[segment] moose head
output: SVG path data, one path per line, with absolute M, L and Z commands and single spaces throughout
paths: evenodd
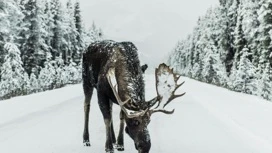
M 141 153 L 148 153 L 151 147 L 151 141 L 148 129 L 147 127 L 150 122 L 150 117 L 155 113 L 159 112 L 167 114 L 174 114 L 174 109 L 170 111 L 165 109 L 165 108 L 170 102 L 176 98 L 183 96 L 186 93 L 175 95 L 175 92 L 184 82 L 180 84 L 177 83 L 180 77 L 173 72 L 173 69 L 171 69 L 165 64 L 160 64 L 158 68 L 157 68 L 155 72 L 156 80 L 156 86 L 157 96 L 149 101 L 142 102 L 138 102 L 139 106 L 136 111 L 130 109 L 132 104 L 137 102 L 133 102 L 131 98 L 124 100 L 121 99 L 118 92 L 118 86 L 117 82 L 114 68 L 110 69 L 107 74 L 107 78 L 117 100 L 117 101 L 125 115 L 126 128 L 125 129 L 126 133 L 133 139 L 135 144 L 135 148 Z

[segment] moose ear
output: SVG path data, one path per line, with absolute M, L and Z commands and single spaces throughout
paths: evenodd
M 141 69 L 144 74 L 145 72 L 148 67 L 148 66 L 149 65 L 145 64 L 141 66 Z

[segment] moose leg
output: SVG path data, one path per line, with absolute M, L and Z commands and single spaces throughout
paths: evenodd
M 111 135 L 112 143 L 115 144 L 116 143 L 116 139 L 113 125 L 113 122 L 111 122 Z
M 124 114 L 122 110 L 120 112 L 120 127 L 118 136 L 117 141 L 117 150 L 120 151 L 124 151 L 124 123 L 125 125 L 124 120 Z
M 89 88 L 84 87 L 85 98 L 84 105 L 84 120 L 85 118 L 84 125 L 83 141 L 84 146 L 90 146 L 89 135 L 89 128 L 88 130 L 89 124 L 89 117 L 90 107 L 90 103 L 93 91 L 93 87 L 89 87 Z
M 106 138 L 105 149 L 106 153 L 114 153 L 113 145 L 112 134 L 112 104 L 107 97 L 99 93 L 99 90 L 98 92 L 98 96 L 99 106 L 103 116 L 106 129 Z

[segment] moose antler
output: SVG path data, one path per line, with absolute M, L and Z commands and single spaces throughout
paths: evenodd
M 119 96 L 118 91 L 117 81 L 116 79 L 115 70 L 114 68 L 110 68 L 108 71 L 107 76 L 108 81 L 111 87 L 116 98 L 118 103 L 120 106 L 122 110 L 126 115 L 128 118 L 132 118 L 144 115 L 148 110 L 149 109 L 147 109 L 143 111 L 135 111 L 129 110 L 123 106 L 131 100 L 130 98 L 123 102 Z
M 153 98 L 157 100 L 157 102 L 156 103 L 150 104 L 154 106 L 157 103 L 158 105 L 153 109 L 151 109 L 149 110 L 150 114 L 156 113 L 157 112 L 161 112 L 167 114 L 172 114 L 174 113 L 174 109 L 171 111 L 166 110 L 164 109 L 170 102 L 176 98 L 183 96 L 186 93 L 175 95 L 176 90 L 185 83 L 183 82 L 180 84 L 177 83 L 178 79 L 179 81 L 180 76 L 176 75 L 170 67 L 163 63 L 164 64 L 160 64 L 158 68 L 157 67 L 155 71 L 156 79 L 156 85 L 157 97 Z M 162 105 L 161 104 L 164 100 L 165 102 L 162 108 L 158 108 Z M 152 99 L 150 102 L 151 103 Z

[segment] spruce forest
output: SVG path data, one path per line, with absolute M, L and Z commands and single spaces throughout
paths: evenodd
M 81 55 L 87 45 L 94 41 L 101 39 L 103 36 L 102 31 L 93 24 L 89 29 L 85 27 L 81 16 L 80 1 L 73 3 L 69 0 L 65 4 L 57 0 L 1 0 L 0 3 L 0 85 L 0 99 L 5 99 L 16 96 L 29 94 L 62 87 L 67 84 L 73 84 L 81 81 Z
M 197 24 L 192 33 L 188 36 L 186 40 L 179 41 L 168 60 L 168 62 L 174 69 L 174 70 L 183 75 L 200 81 L 220 86 L 236 91 L 259 96 L 272 101 L 272 81 L 271 71 L 272 61 L 271 55 L 272 47 L 272 0 L 220 0 L 220 6 L 211 8 L 207 11 L 205 15 L 199 18 Z

